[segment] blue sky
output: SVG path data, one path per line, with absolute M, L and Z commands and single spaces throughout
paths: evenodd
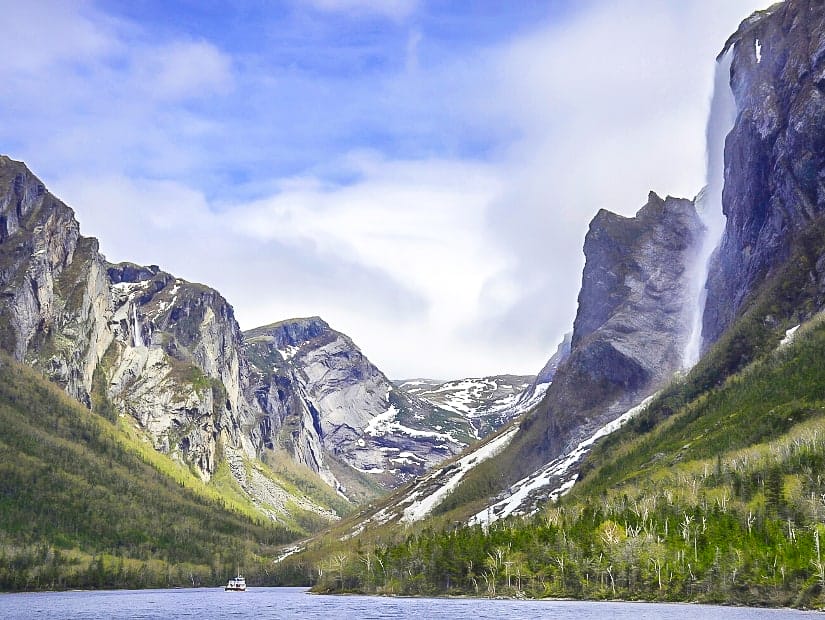
M 769 3 L 752 0 L 593 0 L 448 2 L 419 0 L 311 0 L 242 2 L 136 0 L 129 2 L 2 2 L 8 28 L 0 43 L 3 55 L 0 142 L 3 152 L 24 161 L 77 212 L 83 233 L 97 236 L 108 259 L 158 264 L 176 275 L 215 286 L 231 301 L 243 329 L 294 316 L 319 315 L 348 335 L 391 377 L 454 377 L 505 372 L 536 373 L 572 324 L 583 259 L 581 247 L 589 220 L 602 207 L 630 216 L 644 203 L 648 191 L 693 197 L 704 184 L 704 127 L 713 80 L 714 57 L 743 17 Z

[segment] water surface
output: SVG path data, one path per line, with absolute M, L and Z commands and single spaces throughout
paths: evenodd
M 666 618 L 670 620 L 704 619 L 711 620 L 765 620 L 823 618 L 821 613 L 677 604 L 562 601 L 515 601 L 511 600 L 390 598 L 359 596 L 310 596 L 304 588 L 251 588 L 244 593 L 225 592 L 221 587 L 196 589 L 29 593 L 0 595 L 0 618 L 20 620 L 43 619 L 116 620 L 194 618 L 205 620 L 221 618 L 290 618 L 313 619 L 345 618 L 349 620 L 397 618 L 428 620 L 469 618 L 480 620 L 551 618 L 561 620 L 642 620 Z

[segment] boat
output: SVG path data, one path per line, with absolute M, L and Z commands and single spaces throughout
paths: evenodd
M 239 573 L 236 578 L 231 578 L 228 582 L 225 588 L 225 591 L 246 591 L 246 585 L 245 578 Z

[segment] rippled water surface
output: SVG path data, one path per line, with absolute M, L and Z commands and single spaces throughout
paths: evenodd
M 550 618 L 564 620 L 614 619 L 625 620 L 670 619 L 771 620 L 783 618 L 824 618 L 821 613 L 785 610 L 766 610 L 693 605 L 560 601 L 521 601 L 470 599 L 424 599 L 353 596 L 311 596 L 302 588 L 251 588 L 245 593 L 225 592 L 221 589 L 202 589 L 33 593 L 0 595 L 0 618 L 17 620 L 70 618 L 83 620 L 194 618 L 203 620 L 215 618 L 295 618 L 310 619 L 345 618 L 349 620 L 395 618 L 413 618 L 420 620 L 467 618 L 481 620 Z

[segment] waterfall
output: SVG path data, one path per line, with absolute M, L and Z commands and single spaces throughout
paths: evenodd
M 706 284 L 711 256 L 721 241 L 726 219 L 723 213 L 722 204 L 725 170 L 724 150 L 726 137 L 733 127 L 736 117 L 736 105 L 730 86 L 730 72 L 733 50 L 733 45 L 717 62 L 710 111 L 706 129 L 706 185 L 696 198 L 697 211 L 705 229 L 699 251 L 690 270 L 689 279 L 689 292 L 694 302 L 692 310 L 691 332 L 683 356 L 684 369 L 689 369 L 700 359 L 702 342 L 702 324 L 707 294 Z
M 138 321 L 137 312 L 137 304 L 133 304 L 133 317 L 134 333 L 133 338 L 135 347 L 141 347 L 145 346 L 143 341 L 142 336 L 140 325 Z

